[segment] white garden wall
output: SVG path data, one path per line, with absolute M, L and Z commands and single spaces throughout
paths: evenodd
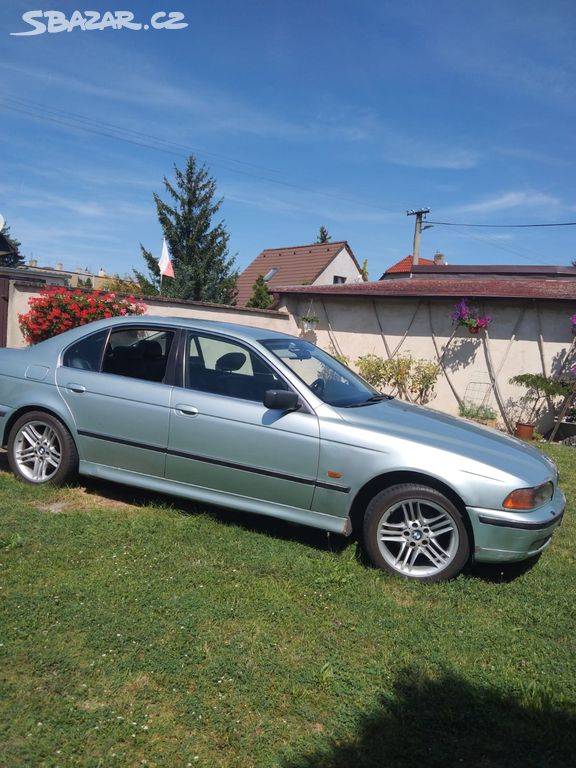
M 511 377 L 522 372 L 556 372 L 572 348 L 571 317 L 576 308 L 569 301 L 495 300 L 481 302 L 481 311 L 494 317 L 487 334 L 472 337 L 466 328 L 454 329 L 451 318 L 453 306 L 459 298 L 418 299 L 410 298 L 287 295 L 277 311 L 251 309 L 164 299 L 146 299 L 147 314 L 196 318 L 244 324 L 304 336 L 298 322 L 301 315 L 317 314 L 320 321 L 317 329 L 305 336 L 323 348 L 348 356 L 352 364 L 361 356 L 370 353 L 386 357 L 409 352 L 415 357 L 441 362 L 443 369 L 430 406 L 449 413 L 458 413 L 458 401 L 465 398 L 491 405 L 500 413 L 500 425 L 505 426 L 506 414 L 514 418 L 509 406 L 523 394 L 524 390 L 508 383 Z M 29 299 L 38 293 L 38 285 L 14 282 L 10 286 L 10 303 L 7 336 L 7 346 L 22 347 L 24 342 L 18 326 L 17 314 L 27 312 Z

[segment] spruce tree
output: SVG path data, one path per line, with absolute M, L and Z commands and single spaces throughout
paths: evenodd
M 237 271 L 233 270 L 234 257 L 229 257 L 228 250 L 229 235 L 222 220 L 212 227 L 212 219 L 218 213 L 223 199 L 215 200 L 216 182 L 208 173 L 205 166 L 198 166 L 195 156 L 190 155 L 183 171 L 174 165 L 175 182 L 171 183 L 165 176 L 163 182 L 170 200 L 166 203 L 154 192 L 154 198 L 158 217 L 167 243 L 175 274 L 174 278 L 162 279 L 162 296 L 227 304 L 234 303 Z M 142 254 L 149 271 L 149 277 L 134 269 L 134 274 L 144 293 L 157 293 L 160 285 L 160 275 L 157 260 L 152 253 L 141 245 Z
M 320 228 L 317 240 L 316 242 L 319 243 L 329 243 L 331 239 L 331 237 L 328 232 L 326 228 L 322 225 Z
M 15 267 L 24 266 L 25 260 L 19 250 L 21 243 L 16 239 L 11 237 L 9 228 L 7 224 L 4 224 L 1 233 L 7 242 L 8 248 L 6 249 L 0 246 L 0 265 L 8 267 Z M 9 252 L 4 252 L 6 250 Z
M 262 274 L 260 274 L 253 286 L 252 294 L 246 305 L 248 307 L 264 309 L 268 308 L 273 303 L 273 299 L 268 290 L 266 283 Z

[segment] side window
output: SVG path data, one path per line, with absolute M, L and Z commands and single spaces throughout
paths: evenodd
M 273 369 L 258 355 L 247 348 L 232 341 L 216 337 L 190 333 L 187 343 L 185 386 L 190 389 L 236 398 L 262 402 L 266 389 L 288 389 L 287 385 Z
M 102 371 L 108 373 L 156 382 L 164 382 L 169 352 L 175 335 L 173 331 L 136 327 L 134 328 L 119 328 L 111 332 L 109 340 L 105 350 Z
M 101 331 L 87 337 L 67 348 L 63 356 L 63 365 L 67 367 L 95 371 L 99 371 L 103 347 L 108 331 Z

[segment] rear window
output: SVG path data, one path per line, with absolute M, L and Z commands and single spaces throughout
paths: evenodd
M 63 357 L 63 365 L 67 367 L 95 371 L 99 371 L 102 357 L 103 346 L 109 331 L 105 330 L 86 337 L 67 348 Z

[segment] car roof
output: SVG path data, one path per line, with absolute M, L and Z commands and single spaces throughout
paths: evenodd
M 113 318 L 108 321 L 111 325 L 131 325 L 135 323 L 154 326 L 161 325 L 168 327 L 177 327 L 202 330 L 212 330 L 224 333 L 229 333 L 249 339 L 277 338 L 284 338 L 291 335 L 280 332 L 274 331 L 263 328 L 236 323 L 171 316 L 163 316 L 145 315 L 145 316 Z
M 167 328 L 184 328 L 192 330 L 212 331 L 230 335 L 246 341 L 279 338 L 295 338 L 291 335 L 263 328 L 226 322 L 170 316 L 143 315 L 137 316 L 115 317 L 89 323 L 53 337 L 30 348 L 31 350 L 46 351 L 62 347 L 79 340 L 90 334 L 106 328 L 138 325 L 156 327 L 161 326 Z

